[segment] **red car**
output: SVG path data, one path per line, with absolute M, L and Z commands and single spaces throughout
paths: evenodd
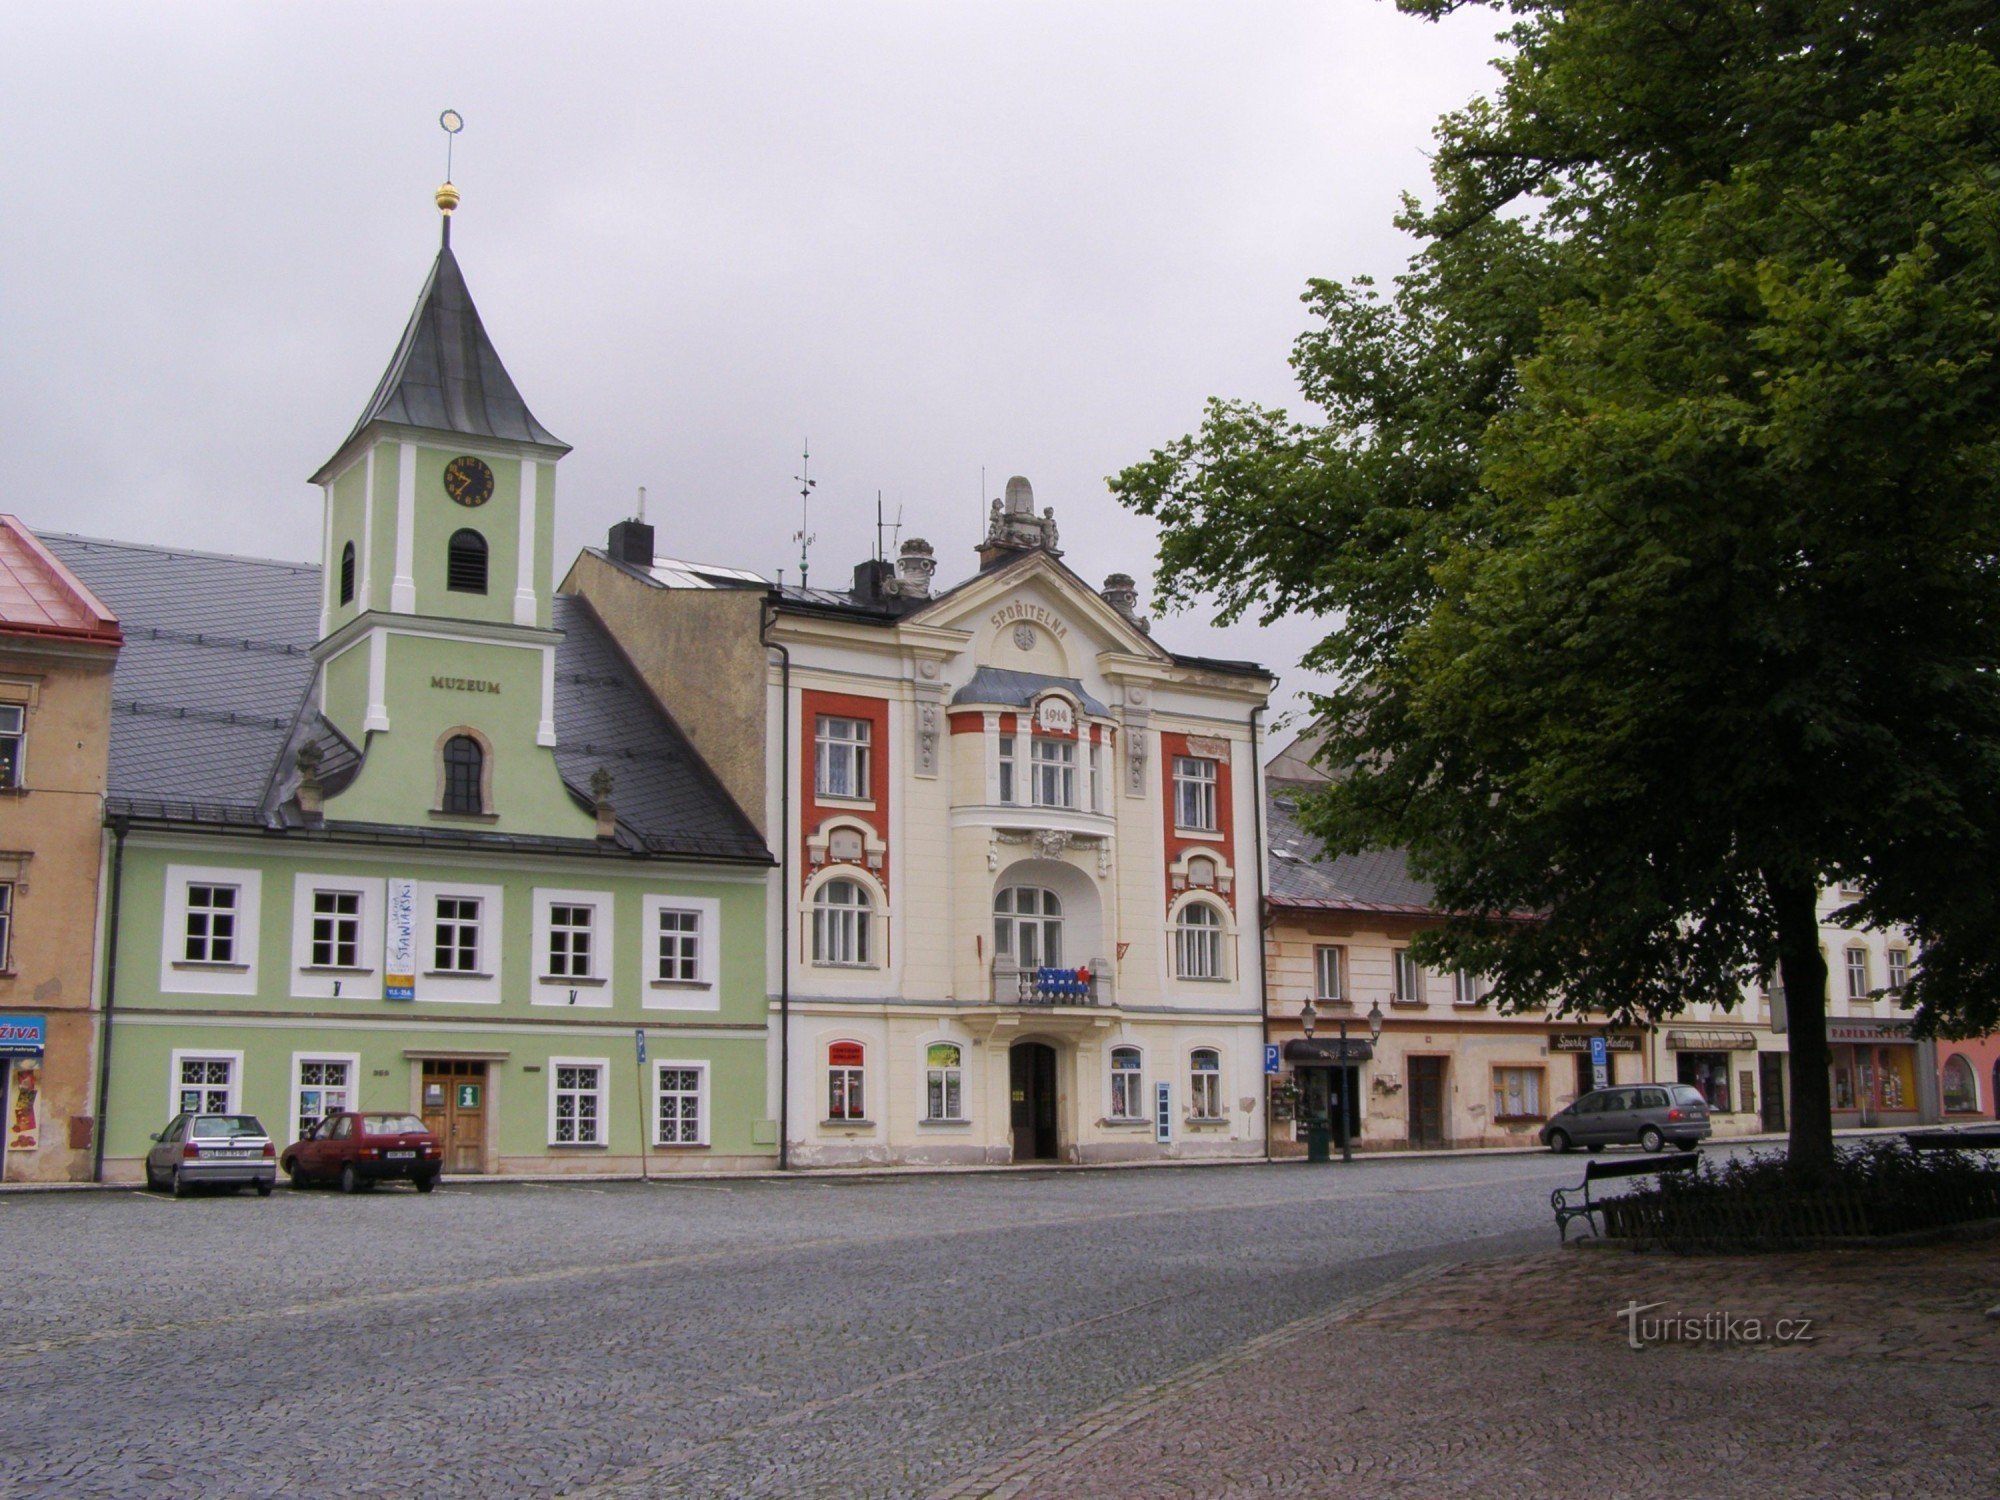
M 414 1114 L 342 1111 L 326 1115 L 283 1153 L 280 1161 L 294 1188 L 305 1188 L 315 1181 L 338 1182 L 343 1192 L 359 1192 L 384 1179 L 407 1178 L 424 1194 L 434 1189 L 442 1168 L 440 1146 L 434 1134 Z

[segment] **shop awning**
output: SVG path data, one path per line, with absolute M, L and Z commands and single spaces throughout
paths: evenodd
M 1756 1039 L 1751 1031 L 1744 1029 L 1698 1029 L 1690 1030 L 1668 1031 L 1665 1044 L 1669 1050 L 1699 1051 L 1719 1051 L 1756 1050 Z
M 1298 1065 L 1335 1066 L 1369 1061 L 1374 1056 L 1371 1041 L 1351 1039 L 1343 1043 L 1336 1037 L 1307 1039 L 1297 1038 L 1285 1042 L 1283 1053 L 1285 1061 Z

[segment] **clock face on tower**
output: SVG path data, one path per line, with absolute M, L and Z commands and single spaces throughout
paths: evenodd
M 453 459 L 447 465 L 443 474 L 444 487 L 451 498 L 462 506 L 475 507 L 482 505 L 490 499 L 494 490 L 494 476 L 488 465 L 476 457 L 462 456 Z

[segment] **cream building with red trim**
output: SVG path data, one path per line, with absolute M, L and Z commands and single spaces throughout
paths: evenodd
M 567 585 L 587 597 L 694 741 L 783 852 L 775 880 L 769 963 L 775 1028 L 771 1085 L 789 1164 L 978 1163 L 1261 1156 L 1263 1147 L 1258 718 L 1273 681 L 1259 666 L 1174 654 L 1136 616 L 1133 580 L 1114 574 L 1100 593 L 1062 564 L 1052 510 L 1036 513 L 1027 480 L 1013 479 L 994 509 L 976 574 L 946 591 L 932 589 L 933 549 L 907 541 L 896 564 L 864 562 L 848 590 L 785 585 L 656 557 L 650 527 L 623 522 L 604 551 L 585 554 Z M 758 600 L 755 637 L 745 606 Z

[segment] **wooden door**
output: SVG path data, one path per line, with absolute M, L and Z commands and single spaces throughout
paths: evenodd
M 1761 1125 L 1766 1132 L 1784 1132 L 1787 1128 L 1784 1087 L 1785 1083 L 1786 1054 L 1766 1052 L 1759 1055 L 1761 1090 Z
M 1044 1044 L 1022 1042 L 1010 1048 L 1010 1093 L 1014 1161 L 1053 1160 L 1059 1156 L 1054 1049 Z
M 439 1138 L 445 1171 L 458 1175 L 483 1173 L 487 1092 L 486 1064 L 482 1061 L 434 1060 L 425 1062 L 422 1079 L 422 1116 L 426 1127 Z
M 1408 1121 L 1410 1145 L 1418 1148 L 1441 1147 L 1445 1144 L 1444 1111 L 1446 1058 L 1417 1056 L 1408 1059 L 1409 1083 Z

